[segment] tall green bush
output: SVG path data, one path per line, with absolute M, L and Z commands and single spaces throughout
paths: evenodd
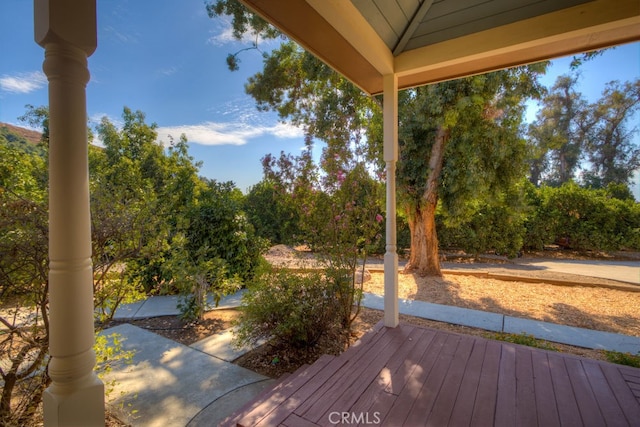
M 269 269 L 255 279 L 243 296 L 243 302 L 240 308 L 241 313 L 235 338 L 239 345 L 255 344 L 261 340 L 273 340 L 277 343 L 283 343 L 297 347 L 307 347 L 315 345 L 319 339 L 336 325 L 337 321 L 336 311 L 337 307 L 332 283 L 321 270 L 305 270 L 301 272 L 295 272 L 283 269 Z
M 201 192 L 198 201 L 187 214 L 188 226 L 185 233 L 187 239 L 186 248 L 193 259 L 220 259 L 226 261 L 227 278 L 237 277 L 241 281 L 246 281 L 252 279 L 256 270 L 261 263 L 262 255 L 267 250 L 267 241 L 257 236 L 253 227 L 248 220 L 243 210 L 243 195 L 232 182 L 219 182 L 212 180 L 207 182 L 207 188 Z
M 268 240 L 273 244 L 295 244 L 301 242 L 300 218 L 294 195 L 286 191 L 284 187 L 271 180 L 265 179 L 250 188 L 245 198 L 245 209 L 248 219 L 254 227 L 257 235 Z
M 187 239 L 181 234 L 177 234 L 171 241 L 170 255 L 163 266 L 164 273 L 172 287 L 179 293 L 180 297 L 178 305 L 181 319 L 188 322 L 198 321 L 202 319 L 208 307 L 208 297 L 212 297 L 216 306 L 222 296 L 238 290 L 240 283 L 235 277 L 228 277 L 228 263 L 223 259 L 216 257 L 207 257 L 207 247 L 202 247 L 195 255 L 186 250 Z
M 306 233 L 310 245 L 325 269 L 326 275 L 333 281 L 335 294 L 339 305 L 342 326 L 348 330 L 359 313 L 362 294 L 362 282 L 358 281 L 356 273 L 361 264 L 374 249 L 381 238 L 384 223 L 380 203 L 383 186 L 371 177 L 363 164 L 356 164 L 350 171 L 339 169 L 331 176 L 327 176 L 324 192 L 316 192 L 314 197 L 306 198 L 304 209 L 309 214 L 303 220 L 302 226 Z
M 467 204 L 467 215 L 454 216 L 442 209 L 438 211 L 436 216 L 441 248 L 454 248 L 461 249 L 475 256 L 492 251 L 511 257 L 517 256 L 523 245 L 525 232 L 524 224 L 526 213 L 522 185 L 514 185 L 509 190 L 493 194 L 491 198 L 475 199 Z
M 578 250 L 601 250 L 640 249 L 640 205 L 631 199 L 622 200 L 613 196 L 609 191 L 600 189 L 596 190 L 583 188 L 574 183 L 569 183 L 556 188 L 542 186 L 540 189 L 530 188 L 528 192 L 530 210 L 525 225 L 527 230 L 525 244 L 528 248 L 541 249 L 544 245 L 556 243 Z

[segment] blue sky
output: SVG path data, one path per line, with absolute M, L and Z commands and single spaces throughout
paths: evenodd
M 303 146 L 302 131 L 279 122 L 274 114 L 258 112 L 252 99 L 244 93 L 244 85 L 248 77 L 262 69 L 262 58 L 258 52 L 250 51 L 242 53 L 239 71 L 229 72 L 225 60 L 227 55 L 247 46 L 250 42 L 243 43 L 232 40 L 229 19 L 211 19 L 207 16 L 203 0 L 155 0 L 151 2 L 131 0 L 98 0 L 98 49 L 89 59 L 91 80 L 87 87 L 87 106 L 89 119 L 95 124 L 105 115 L 118 124 L 124 106 L 145 112 L 148 122 L 158 123 L 160 140 L 168 141 L 168 133 L 178 138 L 181 133 L 187 134 L 191 155 L 203 163 L 201 175 L 222 181 L 232 180 L 243 191 L 261 179 L 262 171 L 259 159 L 267 153 L 291 152 L 297 154 Z M 26 104 L 47 105 L 46 79 L 42 73 L 43 49 L 33 41 L 33 0 L 0 0 L 0 121 L 20 125 L 17 118 L 24 113 Z M 609 51 L 583 66 L 579 89 L 589 101 L 597 101 L 607 81 L 616 80 L 627 81 L 640 77 L 640 42 Z M 570 58 L 555 60 L 543 82 L 550 87 L 557 76 L 568 72 Z M 274 45 L 261 44 L 266 50 Z

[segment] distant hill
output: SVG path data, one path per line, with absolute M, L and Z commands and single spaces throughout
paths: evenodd
M 5 123 L 0 122 L 0 134 L 5 136 L 8 140 L 15 139 L 24 139 L 25 141 L 36 145 L 40 142 L 42 134 L 36 131 L 20 127 Z M 11 138 L 7 135 L 13 135 L 19 138 Z
M 40 144 L 41 138 L 41 133 L 39 132 L 12 125 L 4 123 L 0 123 L 0 145 L 11 147 L 31 155 L 46 156 L 46 149 Z

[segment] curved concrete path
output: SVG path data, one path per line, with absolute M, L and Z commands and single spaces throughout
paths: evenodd
M 186 426 L 196 418 L 200 419 L 201 425 L 214 426 L 247 401 L 237 396 L 254 397 L 275 381 L 266 377 L 194 348 L 183 345 L 133 325 L 123 324 L 102 332 L 110 338 L 116 333 L 123 350 L 135 352 L 130 364 L 122 363 L 114 364 L 105 379 L 107 388 L 111 390 L 108 395 L 108 403 L 121 419 L 135 426 Z M 235 395 L 237 399 L 227 399 L 227 395 Z M 219 402 L 220 406 L 212 407 L 213 402 Z

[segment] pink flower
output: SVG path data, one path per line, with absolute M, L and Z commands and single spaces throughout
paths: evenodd
M 338 182 L 343 183 L 346 177 L 343 171 L 339 171 L 337 174 L 337 178 Z
M 379 214 L 376 214 L 375 220 L 379 223 L 382 222 L 383 218 L 383 216 Z

